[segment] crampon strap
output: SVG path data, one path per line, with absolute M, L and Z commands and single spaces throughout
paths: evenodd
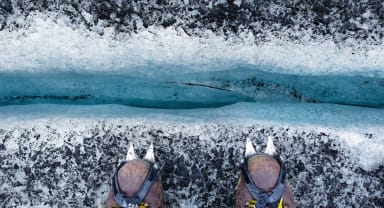
M 271 208 L 280 208 L 279 205 L 279 201 L 281 201 L 281 197 L 284 191 L 284 186 L 286 174 L 286 172 L 284 164 L 281 160 L 279 156 L 273 156 L 273 158 L 277 160 L 280 166 L 280 172 L 277 184 L 270 192 L 267 192 L 262 190 L 255 185 L 248 171 L 248 158 L 250 157 L 244 158 L 244 159 L 241 165 L 241 172 L 244 178 L 246 186 L 249 192 L 255 201 L 255 208 L 263 208 L 268 205 Z M 269 156 L 270 158 L 270 155 L 263 154 L 255 155 L 257 156 Z
M 245 208 L 256 208 L 256 200 L 254 199 L 250 199 L 252 200 L 247 201 L 245 205 Z M 283 208 L 283 198 L 281 197 L 277 206 L 277 208 Z
M 129 197 L 125 196 L 124 193 L 121 193 L 120 190 L 118 178 L 118 172 L 121 168 L 123 165 L 127 163 L 127 161 L 123 161 L 118 167 L 112 179 L 112 188 L 114 196 L 114 198 L 120 208 L 129 208 L 133 207 L 142 208 L 146 207 L 143 205 L 142 207 L 141 203 L 144 199 L 148 192 L 152 184 L 152 183 L 157 176 L 158 168 L 157 164 L 151 163 L 150 164 L 150 168 L 149 172 L 140 188 L 133 196 Z

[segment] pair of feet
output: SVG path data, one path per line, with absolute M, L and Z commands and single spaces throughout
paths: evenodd
M 247 139 L 244 157 L 242 162 L 241 173 L 237 187 L 235 200 L 236 208 L 262 208 L 266 207 L 273 208 L 291 208 L 295 207 L 294 197 L 287 179 L 286 181 L 286 172 L 284 164 L 276 153 L 272 138 L 268 138 L 267 147 L 265 153 L 256 153 L 251 141 Z M 157 175 L 158 167 L 155 161 L 153 145 L 149 147 L 144 158 L 139 159 L 134 152 L 133 144 L 131 144 L 127 154 L 126 161 L 120 164 L 112 180 L 112 186 L 105 203 L 106 208 L 121 207 L 135 207 L 142 208 L 146 207 L 155 208 L 159 208 L 163 207 L 163 190 L 162 185 Z

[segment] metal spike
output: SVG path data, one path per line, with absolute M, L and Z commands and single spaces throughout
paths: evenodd
M 267 146 L 265 150 L 265 153 L 271 155 L 275 155 L 276 153 L 276 148 L 274 144 L 273 145 L 273 140 L 271 136 L 268 137 Z
M 133 143 L 130 143 L 130 145 L 127 153 L 126 160 L 127 161 L 133 160 L 138 158 L 137 157 L 135 153 Z
M 247 137 L 246 143 L 246 147 L 244 156 L 247 158 L 248 157 L 255 154 L 256 152 L 252 143 L 250 139 L 248 138 Z
M 153 163 L 155 162 L 154 149 L 153 144 L 152 142 L 149 148 L 148 147 L 146 154 L 143 159 Z

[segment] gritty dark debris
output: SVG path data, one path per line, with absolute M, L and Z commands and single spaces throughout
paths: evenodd
M 32 100 L 69 100 L 74 101 L 81 100 L 90 99 L 92 96 L 88 94 L 84 95 L 66 96 L 48 95 L 32 95 L 14 96 L 4 96 L 3 99 L 6 102 L 18 102 L 22 103 L 29 102 Z
M 244 133 L 239 132 L 236 137 L 236 130 L 224 125 L 218 125 L 213 128 L 208 126 L 201 127 L 207 128 L 207 132 L 213 132 L 210 143 L 200 139 L 199 135 L 186 136 L 183 132 L 175 133 L 165 128 L 160 129 L 152 127 L 134 126 L 121 126 L 126 130 L 118 134 L 107 127 L 103 129 L 95 127 L 90 137 L 83 137 L 83 144 L 71 144 L 67 141 L 62 147 L 51 147 L 44 143 L 37 150 L 27 140 L 39 132 L 24 131 L 24 137 L 17 138 L 20 146 L 16 154 L 0 150 L 0 159 L 6 158 L 9 163 L 1 162 L 1 171 L 7 176 L 0 179 L 0 184 L 8 184 L 11 188 L 7 190 L 0 190 L 0 198 L 5 206 L 14 206 L 46 204 L 53 206 L 94 206 L 97 202 L 95 191 L 110 183 L 110 178 L 119 162 L 124 158 L 128 144 L 134 136 L 135 145 L 141 157 L 150 141 L 154 141 L 156 149 L 156 156 L 161 165 L 161 177 L 165 191 L 166 207 L 175 207 L 182 197 L 186 200 L 192 196 L 197 196 L 198 207 L 204 204 L 209 207 L 234 207 L 234 189 L 236 185 L 238 176 L 238 168 L 236 164 L 241 158 Z M 265 137 L 272 135 L 279 148 L 288 168 L 288 176 L 294 191 L 298 207 L 308 207 L 314 203 L 327 202 L 326 208 L 342 204 L 346 207 L 352 207 L 357 203 L 363 207 L 377 206 L 383 201 L 374 194 L 383 189 L 383 177 L 382 166 L 372 171 L 366 171 L 360 168 L 355 168 L 355 164 L 351 162 L 346 151 L 341 143 L 330 135 L 323 132 L 307 132 L 303 131 L 293 132 L 289 129 L 261 128 L 251 127 L 245 130 L 247 136 L 254 138 L 253 143 L 259 151 L 265 148 Z M 28 200 L 24 201 L 19 200 L 23 195 L 19 192 L 11 191 L 16 187 L 25 187 Z M 343 181 L 349 178 L 340 172 L 341 168 L 347 169 L 353 177 L 354 182 L 349 184 Z M 16 176 L 19 171 L 25 172 L 26 180 L 20 180 Z M 351 200 L 353 195 L 366 195 L 363 201 L 355 197 L 357 201 Z M 49 189 L 48 193 L 36 187 L 37 183 Z M 189 196 L 180 196 L 180 191 L 187 189 Z M 1 135 L 12 134 L 9 130 L 1 130 Z M 362 181 L 365 190 L 361 189 L 358 181 Z M 74 191 L 83 196 L 80 200 Z M 317 183 L 318 179 L 322 181 L 321 187 Z M 48 132 L 56 132 L 51 127 Z M 96 152 L 101 156 L 96 158 Z M 145 135 L 151 135 L 150 139 Z M 350 193 L 345 195 L 340 193 Z
M 255 1 L 241 1 L 240 5 L 235 4 L 232 0 L 225 1 L 215 0 L 191 1 L 187 4 L 180 0 L 151 1 L 147 0 L 141 1 L 114 0 L 108 1 L 93 0 L 85 1 L 56 0 L 52 1 L 39 0 L 35 1 L 29 0 L 20 1 L 16 0 L 3 0 L 0 4 L 0 29 L 25 27 L 29 25 L 20 25 L 20 21 L 5 21 L 13 18 L 17 13 L 21 18 L 26 18 L 35 11 L 44 12 L 48 11 L 67 16 L 71 19 L 71 24 L 81 24 L 92 30 L 99 25 L 103 27 L 114 27 L 117 33 L 124 32 L 137 32 L 150 26 L 174 27 L 183 29 L 188 35 L 202 36 L 209 30 L 219 35 L 230 36 L 237 36 L 243 32 L 252 32 L 258 41 L 263 41 L 271 35 L 284 37 L 294 41 L 301 38 L 303 31 L 310 33 L 305 29 L 312 28 L 312 39 L 316 39 L 320 36 L 332 39 L 336 42 L 342 42 L 350 38 L 375 44 L 380 44 L 384 34 L 383 30 L 384 24 L 384 11 L 382 2 L 373 0 L 365 1 L 347 1 L 341 0 L 331 1 L 327 0 L 313 1 L 309 0 L 299 1 L 271 1 L 267 0 Z M 84 11 L 91 15 L 91 19 L 84 18 Z M 369 11 L 372 15 L 366 17 L 362 15 Z M 105 32 L 101 30 L 96 30 L 101 36 Z

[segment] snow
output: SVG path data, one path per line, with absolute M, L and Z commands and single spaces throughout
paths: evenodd
M 118 162 L 124 158 L 128 143 L 132 142 L 140 150 L 154 142 L 157 159 L 162 163 L 165 194 L 169 206 L 187 206 L 196 207 L 220 205 L 230 205 L 234 197 L 232 191 L 238 175 L 236 167 L 243 153 L 244 143 L 247 138 L 253 142 L 257 151 L 263 151 L 267 138 L 271 137 L 287 163 L 289 179 L 293 181 L 293 189 L 300 208 L 316 205 L 350 207 L 358 205 L 369 207 L 375 205 L 382 194 L 381 171 L 384 160 L 384 98 L 384 44 L 370 45 L 349 38 L 343 45 L 324 38 L 315 40 L 304 37 L 299 41 L 289 41 L 273 37 L 264 42 L 255 43 L 255 37 L 250 33 L 223 37 L 208 31 L 202 36 L 189 36 L 177 27 L 162 28 L 153 26 L 135 33 L 116 33 L 113 28 L 102 28 L 104 35 L 97 34 L 80 25 L 71 26 L 67 17 L 52 18 L 49 13 L 31 13 L 23 23 L 28 27 L 0 31 L 0 198 L 6 206 L 43 207 L 49 205 L 65 207 L 76 206 L 91 206 L 101 204 L 107 193 L 111 174 Z M 75 98 L 80 94 L 92 94 L 94 98 L 76 102 L 65 97 Z M 82 11 L 87 21 L 93 16 Z M 279 6 L 272 8 L 274 13 L 279 13 Z M 140 108 L 131 106 L 158 107 L 154 108 Z M 40 99 L 28 100 L 30 96 Z M 368 9 L 364 16 L 370 16 Z M 171 103 L 160 105 L 167 100 Z
M 205 37 L 199 37 L 189 36 L 177 28 L 169 27 L 165 29 L 153 26 L 138 33 L 127 34 L 123 33 L 115 34 L 113 28 L 103 28 L 106 33 L 102 36 L 88 30 L 80 25 L 75 29 L 68 25 L 69 19 L 63 16 L 54 21 L 48 14 L 34 13 L 26 19 L 30 26 L 24 29 L 14 30 L 10 32 L 6 30 L 0 31 L 0 71 L 28 71 L 37 72 L 57 70 L 96 71 L 119 71 L 139 73 L 150 75 L 159 71 L 150 67 L 138 68 L 138 66 L 155 64 L 164 65 L 178 65 L 177 72 L 216 71 L 231 65 L 245 64 L 260 66 L 276 66 L 269 70 L 276 70 L 280 73 L 301 74 L 341 74 L 358 75 L 372 77 L 384 77 L 384 52 L 383 45 L 365 45 L 361 43 L 350 46 L 339 45 L 327 40 L 294 42 L 274 39 L 261 43 L 255 44 L 253 35 L 246 33 L 238 36 L 242 38 L 231 37 L 227 40 L 221 37 L 208 32 Z M 188 71 L 183 71 L 184 66 L 187 66 Z M 160 72 L 166 73 L 167 69 Z
M 382 136 L 384 132 L 384 110 L 360 107 L 352 107 L 327 104 L 267 103 L 238 103 L 233 105 L 218 108 L 208 109 L 182 110 L 146 109 L 116 105 L 77 106 L 65 105 L 48 105 L 44 104 L 20 106 L 8 106 L 0 107 L 1 120 L 0 125 L 2 129 L 11 129 L 18 126 L 29 129 L 34 128 L 43 128 L 48 124 L 60 134 L 71 132 L 84 131 L 95 125 L 95 121 L 104 120 L 115 124 L 124 123 L 153 123 L 160 126 L 164 124 L 183 124 L 191 126 L 193 132 L 193 125 L 212 124 L 219 123 L 231 125 L 241 125 L 248 126 L 253 124 L 286 128 L 322 131 L 331 133 L 347 144 L 362 168 L 366 170 L 374 169 L 384 162 L 384 140 Z M 62 138 L 58 137 L 53 140 L 53 145 L 59 146 L 63 145 Z M 10 143 L 7 149 L 17 149 L 17 144 Z M 74 136 L 74 141 L 81 140 L 82 136 Z M 20 132 L 16 131 L 13 136 L 17 138 Z M 368 134 L 372 134 L 371 138 L 367 139 Z M 45 138 L 49 135 L 40 135 Z
M 43 104 L 0 107 L 0 136 L 5 139 L 0 144 L 0 157 L 5 158 L 2 163 L 3 182 L 0 186 L 7 205 L 18 204 L 37 206 L 49 203 L 70 206 L 74 204 L 101 204 L 107 195 L 110 178 L 116 165 L 125 158 L 128 144 L 132 142 L 140 157 L 144 156 L 145 151 L 152 141 L 155 145 L 155 155 L 161 166 L 163 183 L 166 188 L 165 195 L 168 206 L 193 206 L 200 207 L 204 204 L 229 203 L 220 200 L 233 199 L 233 192 L 238 176 L 238 165 L 243 154 L 246 139 L 251 138 L 257 152 L 265 151 L 268 136 L 272 136 L 277 149 L 281 154 L 287 164 L 289 179 L 293 181 L 293 191 L 298 194 L 303 189 L 307 190 L 297 199 L 299 206 L 324 203 L 338 203 L 347 206 L 364 203 L 371 205 L 375 203 L 370 200 L 363 202 L 358 198 L 347 197 L 352 190 L 359 196 L 376 197 L 382 192 L 378 189 L 380 181 L 376 173 L 383 163 L 383 130 L 384 122 L 383 109 L 378 109 L 327 104 L 289 103 L 239 103 L 219 108 L 182 110 L 162 109 L 147 109 L 116 105 L 94 105 L 90 106 L 52 105 Z M 28 187 L 32 184 L 33 194 L 27 198 L 19 191 Z M 337 197 L 328 202 L 328 190 L 337 190 Z M 216 197 L 224 192 L 228 193 L 222 198 Z M 23 186 L 14 186 L 15 181 Z M 20 201 L 23 197 L 29 201 Z

